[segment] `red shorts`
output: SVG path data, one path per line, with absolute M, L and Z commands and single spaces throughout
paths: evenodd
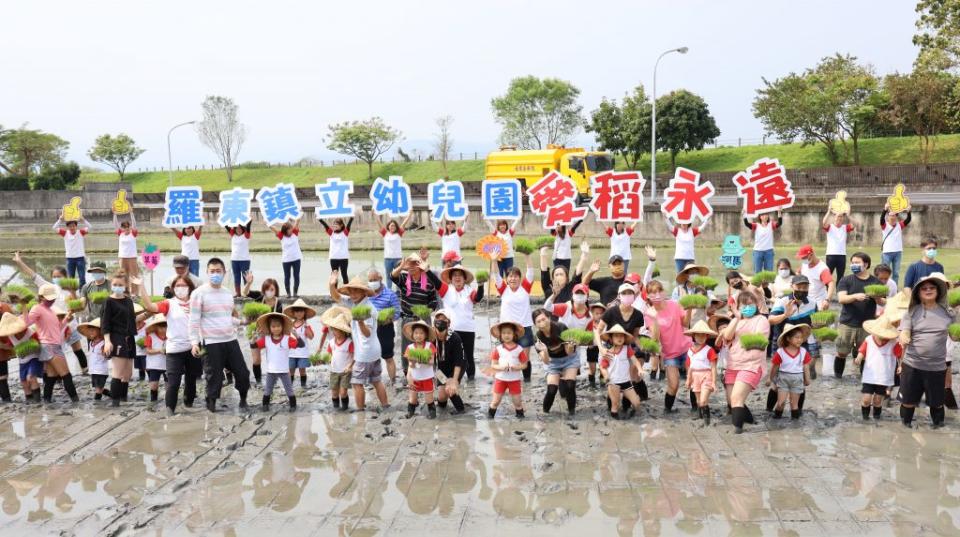
M 504 381 L 496 378 L 493 387 L 493 393 L 498 394 L 502 394 L 509 390 L 510 395 L 520 395 L 522 388 L 522 381 L 518 380 L 512 381 Z
M 758 387 L 762 377 L 763 371 L 762 367 L 755 371 L 726 369 L 724 375 L 724 385 L 731 385 L 737 382 L 744 382 L 751 386 L 752 390 Z
M 688 376 L 690 380 L 691 384 L 690 390 L 697 393 L 701 392 L 704 389 L 709 389 L 715 392 L 716 388 L 712 380 L 712 374 L 711 370 L 703 369 L 698 370 L 692 370 L 688 371 Z
M 411 384 L 409 388 L 417 392 L 432 392 L 434 388 L 434 379 L 427 379 L 425 380 L 415 380 L 412 385 Z

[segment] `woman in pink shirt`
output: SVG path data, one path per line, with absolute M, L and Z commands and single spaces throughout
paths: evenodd
M 52 395 L 54 387 L 58 379 L 62 380 L 65 391 L 73 402 L 80 401 L 63 351 L 63 329 L 70 322 L 71 315 L 65 315 L 63 321 L 59 320 L 52 307 L 59 295 L 57 287 L 51 284 L 45 284 L 40 286 L 38 293 L 39 302 L 24 315 L 24 322 L 28 325 L 35 325 L 41 348 L 40 359 L 44 366 L 44 377 L 43 398 L 46 403 L 52 402 Z
M 677 302 L 667 299 L 662 283 L 654 279 L 646 284 L 646 299 L 649 307 L 645 313 L 645 325 L 652 326 L 655 321 L 659 329 L 658 339 L 661 345 L 661 353 L 660 358 L 666 371 L 667 387 L 665 391 L 664 406 L 667 413 L 672 412 L 677 393 L 679 389 L 680 369 L 686 361 L 687 353 L 692 343 L 690 337 L 684 334 L 685 330 L 689 327 L 690 315 L 693 310 L 684 311 Z
M 734 318 L 721 334 L 724 340 L 730 347 L 729 356 L 724 376 L 724 383 L 736 434 L 743 433 L 743 423 L 755 423 L 752 414 L 746 406 L 746 400 L 750 393 L 759 385 L 763 372 L 763 367 L 767 352 L 763 349 L 748 350 L 741 345 L 740 336 L 747 334 L 761 334 L 769 337 L 770 327 L 768 319 L 758 311 L 759 298 L 754 292 L 745 291 L 738 294 L 736 306 L 733 310 Z

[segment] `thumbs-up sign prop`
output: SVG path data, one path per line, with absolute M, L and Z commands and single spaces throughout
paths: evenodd
M 112 203 L 112 210 L 115 215 L 120 215 L 129 214 L 131 211 L 131 205 L 127 199 L 127 193 L 125 189 L 122 189 L 117 192 L 117 197 Z
M 62 217 L 65 222 L 79 221 L 82 217 L 80 206 L 82 200 L 81 197 L 72 197 L 70 202 L 62 207 Z
M 851 209 L 849 202 L 846 201 L 847 193 L 843 190 L 839 190 L 834 197 L 829 203 L 829 207 L 831 212 L 837 215 L 849 214 Z
M 910 206 L 910 201 L 908 197 L 904 195 L 905 187 L 906 186 L 901 183 L 894 188 L 894 195 L 888 198 L 889 212 L 896 214 L 907 210 Z

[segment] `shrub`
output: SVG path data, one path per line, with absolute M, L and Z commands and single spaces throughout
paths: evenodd
M 79 283 L 79 279 L 75 278 L 61 278 L 59 281 L 59 285 L 61 289 L 71 291 L 76 291 L 80 287 Z
M 85 307 L 85 300 L 81 298 L 82 299 L 78 299 L 68 300 L 66 304 L 68 309 L 72 312 L 78 312 L 82 311 Z
M 87 296 L 91 302 L 95 304 L 101 304 L 105 302 L 110 295 L 110 291 L 95 291 L 97 292 L 92 292 Z
M 816 312 L 811 315 L 812 328 L 821 328 L 832 324 L 836 321 L 837 315 L 835 312 L 827 310 L 827 311 Z
M 885 298 L 889 293 L 889 289 L 886 285 L 882 284 L 866 285 L 864 291 L 868 296 L 876 298 Z
M 242 310 L 244 316 L 248 322 L 253 322 L 261 316 L 270 312 L 274 309 L 265 304 L 251 301 L 244 304 Z
M 585 346 L 592 345 L 594 341 L 594 334 L 592 331 L 580 329 L 567 329 L 562 332 L 560 336 L 563 341 L 568 342 L 573 342 Z
M 478 270 L 475 274 L 476 281 L 480 285 L 482 285 L 489 281 L 489 272 L 486 270 Z
M 429 363 L 432 357 L 432 351 L 429 349 L 414 349 L 412 348 L 408 350 L 408 359 L 416 362 L 421 364 L 425 364 Z
M 415 305 L 410 308 L 412 313 L 417 317 L 424 321 L 428 321 L 432 313 L 431 308 L 425 305 Z
M 641 337 L 638 341 L 638 346 L 640 350 L 649 354 L 659 354 L 661 351 L 661 346 L 659 342 L 650 338 L 645 337 Z
M 552 247 L 555 241 L 553 236 L 546 235 L 548 236 L 540 236 L 535 240 L 536 246 L 538 249 L 546 247 Z
M 713 290 L 720 284 L 717 280 L 708 276 L 702 276 L 698 275 L 691 278 L 690 277 L 690 281 L 694 286 L 703 288 L 707 290 Z
M 14 353 L 18 358 L 22 358 L 40 353 L 40 342 L 30 339 L 17 344 L 14 348 Z
M 393 320 L 395 312 L 395 307 L 388 307 L 378 312 L 378 320 L 381 324 L 385 324 Z
M 700 294 L 689 294 L 680 298 L 679 303 L 685 310 L 694 309 L 705 309 L 708 303 L 708 297 Z
M 515 252 L 518 252 L 522 254 L 529 254 L 536 250 L 536 243 L 531 240 L 523 238 L 516 238 L 514 242 L 513 248 Z
M 765 350 L 768 344 L 768 336 L 761 334 L 745 334 L 740 337 L 740 342 L 742 347 L 747 350 Z
M 768 284 L 774 282 L 776 278 L 776 273 L 771 271 L 761 271 L 753 276 L 751 279 L 751 283 L 755 286 L 760 286 L 765 283 Z
M 33 190 L 64 190 L 77 183 L 81 173 L 79 165 L 75 162 L 67 162 L 44 168 L 33 180 Z
M 16 175 L 0 175 L 0 191 L 26 191 L 30 190 L 30 181 L 26 176 Z
M 813 334 L 818 341 L 834 341 L 839 337 L 839 332 L 835 329 L 831 327 L 821 327 L 813 330 Z
M 371 316 L 372 310 L 371 306 L 365 305 L 360 305 L 351 308 L 351 315 L 354 320 L 362 321 L 367 319 Z

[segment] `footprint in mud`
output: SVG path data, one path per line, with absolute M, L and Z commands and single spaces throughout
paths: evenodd
M 569 511 L 561 508 L 553 508 L 549 509 L 545 509 L 536 517 L 540 520 L 546 523 L 554 525 L 559 525 L 566 521 L 569 517 Z
M 576 423 L 572 422 L 566 422 L 566 425 L 573 431 L 578 431 L 579 429 L 578 425 Z

